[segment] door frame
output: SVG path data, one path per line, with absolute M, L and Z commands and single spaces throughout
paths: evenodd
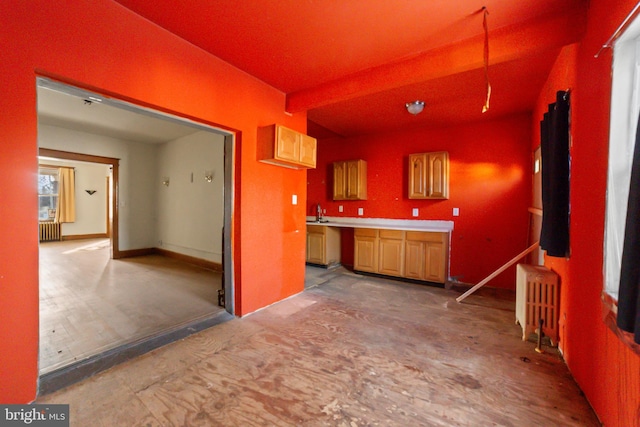
M 241 140 L 241 133 L 234 129 L 205 122 L 198 122 L 175 113 L 162 111 L 148 106 L 143 106 L 92 91 L 86 90 L 72 84 L 42 76 L 36 76 L 36 86 L 59 91 L 72 96 L 88 99 L 93 96 L 100 98 L 103 103 L 135 113 L 149 115 L 224 137 L 224 172 L 223 195 L 224 210 L 222 243 L 223 285 L 225 292 L 224 309 L 208 318 L 198 320 L 179 329 L 160 336 L 152 336 L 147 340 L 137 342 L 124 350 L 108 351 L 91 358 L 39 377 L 38 384 L 39 392 L 45 390 L 52 391 L 73 383 L 86 376 L 94 374 L 134 356 L 143 354 L 161 345 L 178 340 L 198 331 L 232 319 L 235 315 L 235 261 L 239 252 L 233 237 L 239 232 L 234 225 L 237 217 L 235 193 L 239 188 L 239 159 L 236 154 Z M 39 155 L 44 156 L 106 164 L 111 165 L 111 192 L 108 196 L 112 207 L 110 242 L 111 258 L 115 259 L 127 256 L 129 251 L 121 251 L 119 247 L 119 218 L 118 214 L 119 196 L 119 159 L 41 148 L 37 142 Z
M 144 106 L 80 87 L 75 84 L 69 84 L 59 80 L 40 75 L 35 78 L 37 86 L 43 87 L 59 91 L 69 95 L 87 99 L 94 97 L 100 98 L 102 103 L 135 113 L 149 115 L 165 120 L 174 122 L 208 132 L 224 135 L 224 209 L 222 245 L 223 249 L 223 286 L 225 290 L 225 310 L 235 316 L 235 246 L 233 237 L 234 233 L 235 197 L 235 178 L 237 163 L 236 152 L 237 132 L 228 127 L 198 121 L 175 114 Z M 111 255 L 114 260 L 126 256 L 119 248 L 118 223 L 118 175 L 119 159 L 73 153 L 62 151 L 39 148 L 39 149 L 55 153 L 48 157 L 56 157 L 56 153 L 69 156 L 63 158 L 69 160 L 91 161 L 112 165 L 112 195 L 111 199 L 113 210 L 111 233 Z M 82 160 L 83 155 L 97 160 Z
M 112 207 L 112 217 L 107 216 L 108 227 L 107 232 L 111 231 L 109 238 L 110 240 L 110 255 L 112 259 L 123 258 L 119 249 L 118 222 L 118 194 L 119 172 L 119 159 L 64 151 L 39 147 L 38 152 L 40 157 L 47 157 L 64 160 L 79 161 L 86 162 L 109 165 L 112 170 L 112 181 L 111 198 L 110 203 Z

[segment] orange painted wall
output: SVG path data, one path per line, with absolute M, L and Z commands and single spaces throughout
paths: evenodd
M 578 43 L 564 47 L 558 57 L 541 92 L 533 115 L 532 132 L 532 152 L 540 146 L 540 122 L 548 109 L 548 105 L 555 102 L 556 98 L 556 92 L 569 89 L 573 96 L 576 84 L 577 58 L 579 46 Z M 567 315 L 565 302 L 569 300 L 568 293 L 571 287 L 568 283 L 568 279 L 569 259 L 553 257 L 545 257 L 545 265 L 558 274 L 561 280 L 561 293 L 560 297 L 561 305 L 559 322 L 560 332 L 560 340 L 559 347 L 562 348 L 564 343 L 564 338 L 566 334 L 566 323 Z
M 0 3 L 0 48 L 3 60 L 3 77 L 0 82 L 0 174 L 2 202 L 0 208 L 0 300 L 0 403 L 25 403 L 36 398 L 38 339 L 38 264 L 36 172 L 37 166 L 36 76 L 41 75 L 167 112 L 237 131 L 236 194 L 233 224 L 237 314 L 245 314 L 301 291 L 304 285 L 306 173 L 256 162 L 256 127 L 277 122 L 301 131 L 306 130 L 306 114 L 297 114 L 291 117 L 284 114 L 285 95 L 108 0 L 80 0 L 63 4 L 44 0 L 6 0 Z M 299 205 L 291 205 L 291 194 L 298 194 Z
M 364 217 L 407 219 L 454 220 L 454 230 L 452 234 L 450 274 L 467 283 L 477 283 L 527 247 L 528 209 L 531 190 L 530 115 L 524 114 L 503 119 L 448 128 L 431 129 L 421 128 L 386 134 L 322 140 L 319 144 L 317 169 L 308 173 L 308 198 L 307 215 L 314 215 L 315 204 L 320 202 L 327 216 L 357 217 L 357 208 L 364 207 Z M 450 159 L 450 198 L 446 200 L 410 200 L 407 196 L 409 154 L 430 151 L 448 151 Z M 368 201 L 334 201 L 332 197 L 332 161 L 364 158 L 368 163 Z M 489 286 L 515 288 L 515 266 L 496 278 Z M 345 245 L 345 263 L 353 262 L 352 246 Z M 454 218 L 451 211 L 455 207 L 460 208 L 460 216 Z M 412 217 L 412 208 L 419 208 L 419 218 Z M 339 214 L 338 205 L 344 205 L 344 212 Z
M 561 299 L 561 346 L 566 363 L 602 422 L 607 426 L 640 426 L 640 355 L 632 353 L 603 322 L 601 295 L 603 287 L 603 246 L 608 144 L 612 50 L 605 50 L 599 58 L 593 57 L 637 3 L 632 0 L 613 2 L 602 0 L 592 0 L 590 4 L 587 29 L 581 44 L 564 48 L 540 96 L 533 120 L 533 147 L 539 143 L 539 132 L 535 131 L 546 105 L 552 101 L 555 90 L 572 89 L 571 108 L 571 195 L 570 243 L 571 253 L 570 259 L 546 258 L 545 264 L 559 274 L 562 288 Z

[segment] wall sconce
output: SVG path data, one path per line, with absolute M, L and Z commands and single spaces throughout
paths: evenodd
M 92 194 L 96 193 L 97 190 L 85 190 L 89 195 L 94 195 Z
M 205 174 L 204 174 L 206 182 L 212 182 L 212 181 L 214 177 L 214 171 L 205 171 Z
M 405 106 L 408 112 L 413 115 L 416 115 L 422 112 L 424 108 L 426 102 L 417 100 L 409 103 L 406 103 Z
M 170 181 L 169 177 L 163 177 L 162 184 L 163 185 L 167 187 L 169 186 L 170 182 Z

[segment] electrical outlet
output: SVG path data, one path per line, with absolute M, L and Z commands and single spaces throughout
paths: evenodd
M 453 216 L 455 217 L 459 216 L 459 208 L 453 208 Z
M 414 217 L 418 217 L 419 215 L 419 209 L 417 208 L 413 208 L 412 211 L 412 216 Z
M 297 199 L 297 195 L 295 194 L 293 194 L 292 197 L 292 205 L 297 205 L 298 201 Z
M 364 209 L 362 208 L 358 208 L 358 215 L 361 216 L 364 214 Z
M 343 211 L 343 205 L 339 205 L 338 210 L 341 214 Z

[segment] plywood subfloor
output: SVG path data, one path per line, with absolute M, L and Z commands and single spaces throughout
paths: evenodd
M 40 374 L 44 374 L 107 350 L 222 310 L 217 304 L 217 290 L 221 288 L 221 274 L 157 255 L 111 260 L 109 256 L 109 239 L 92 239 L 41 243 L 40 248 Z
M 345 271 L 296 296 L 240 319 L 235 319 L 156 350 L 68 388 L 38 399 L 40 403 L 70 403 L 72 425 L 186 426 L 597 426 L 597 420 L 554 348 L 541 355 L 534 351 L 535 343 L 522 341 L 520 328 L 514 324 L 513 301 L 480 294 L 469 297 L 463 304 L 455 303 L 456 291 L 359 276 Z

